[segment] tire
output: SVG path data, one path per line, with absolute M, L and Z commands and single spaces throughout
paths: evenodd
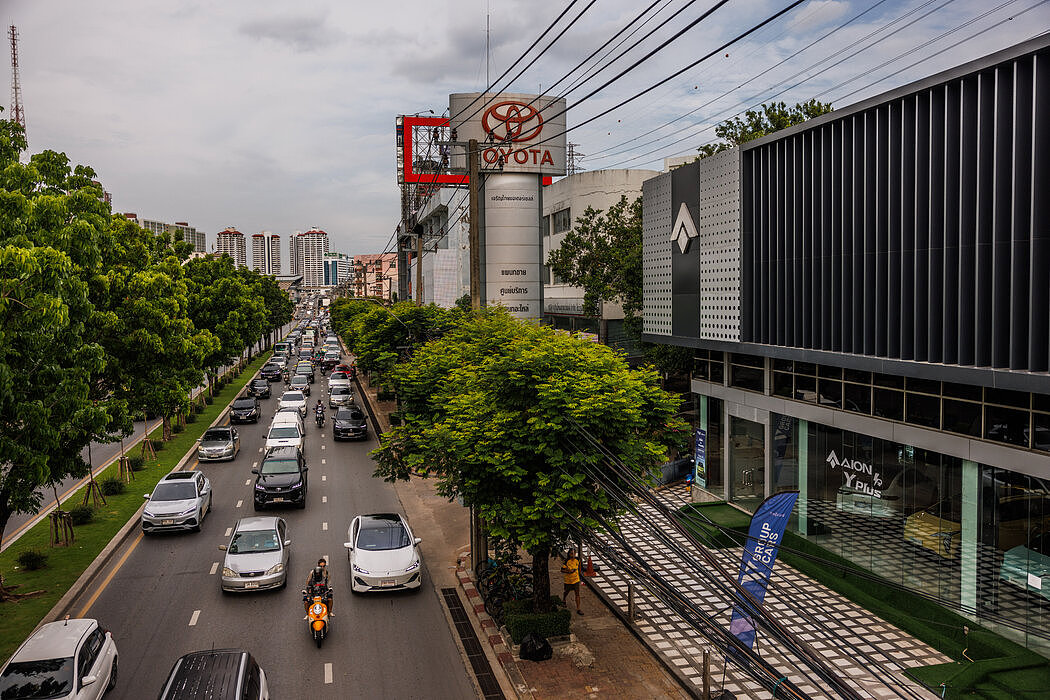
M 197 524 L 192 528 L 192 532 L 198 533 L 202 531 L 203 517 L 203 511 L 198 512 L 198 517 Z
M 256 513 L 257 512 L 261 511 L 261 507 L 258 503 L 253 501 L 253 509 Z
M 321 634 L 315 631 L 314 635 L 316 643 L 317 648 L 321 648 L 322 647 L 323 637 Z
M 104 692 L 107 693 L 111 691 L 116 685 L 118 674 L 118 658 L 114 658 L 108 683 Z

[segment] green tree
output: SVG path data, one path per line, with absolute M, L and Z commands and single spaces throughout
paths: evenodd
M 376 475 L 392 482 L 416 473 L 436 478 L 438 492 L 449 499 L 460 497 L 477 511 L 494 535 L 515 542 L 532 555 L 537 610 L 549 609 L 549 561 L 553 547 L 578 530 L 577 519 L 586 527 L 598 527 L 597 515 L 613 518 L 619 509 L 604 485 L 588 477 L 586 467 L 602 467 L 602 454 L 586 447 L 581 430 L 591 434 L 647 480 L 653 467 L 665 460 L 668 447 L 681 445 L 685 427 L 675 416 L 681 401 L 658 387 L 656 374 L 650 370 L 631 370 L 620 355 L 603 345 L 587 342 L 549 328 L 520 322 L 498 309 L 469 317 L 442 338 L 420 347 L 410 363 L 399 364 L 393 372 L 402 400 L 404 424 L 381 436 L 381 447 L 372 453 L 377 461 Z M 617 477 L 608 473 L 608 481 L 617 483 Z
M 742 118 L 736 117 L 721 123 L 715 129 L 715 133 L 723 142 L 702 145 L 698 149 L 701 159 L 744 143 L 801 123 L 834 110 L 830 103 L 822 103 L 813 99 L 789 107 L 783 102 L 764 104 L 757 110 L 747 110 Z

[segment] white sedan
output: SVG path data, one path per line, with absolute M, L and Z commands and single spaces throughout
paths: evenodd
M 301 417 L 305 419 L 307 412 L 307 401 L 305 395 L 300 391 L 286 391 L 280 398 L 278 406 L 278 410 L 287 407 L 295 407 Z
M 419 589 L 422 581 L 421 559 L 418 550 L 421 539 L 413 537 L 410 529 L 402 516 L 395 513 L 380 513 L 356 516 L 348 529 L 348 542 L 343 543 L 347 549 L 351 572 L 351 592 L 357 592 Z
M 330 392 L 332 388 L 339 387 L 344 387 L 351 388 L 351 380 L 349 374 L 345 371 L 333 371 L 328 381 L 328 387 Z

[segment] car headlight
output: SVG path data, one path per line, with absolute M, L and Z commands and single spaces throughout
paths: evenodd
M 406 573 L 416 570 L 420 567 L 420 560 L 417 558 L 405 569 Z
M 265 486 L 259 483 L 255 483 L 255 490 L 259 491 L 263 491 L 265 490 Z
M 228 567 L 224 566 L 222 570 L 222 576 L 228 578 L 233 577 L 237 577 L 238 575 L 237 573 Z
M 190 514 L 196 511 L 196 506 L 195 506 L 185 510 L 179 514 L 181 516 Z
M 234 449 L 234 446 L 231 442 L 224 447 L 223 452 L 226 453 L 232 453 Z
M 371 575 L 369 571 L 362 568 L 355 563 L 352 566 L 352 568 L 355 572 L 367 575 Z
M 143 511 L 143 516 L 148 518 L 152 518 L 155 517 L 150 511 L 146 510 Z
M 284 569 L 284 563 L 278 563 L 266 571 L 266 574 L 269 575 L 281 573 Z

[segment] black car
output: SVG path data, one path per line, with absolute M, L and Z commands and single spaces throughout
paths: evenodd
M 212 650 L 192 652 L 181 657 L 176 661 L 160 693 L 159 700 L 193 700 L 204 697 L 216 700 L 259 700 L 270 697 L 265 674 L 251 654 L 239 649 L 212 649 Z
M 270 398 L 272 394 L 269 381 L 266 379 L 261 378 L 257 379 L 253 379 L 249 384 L 247 391 L 248 395 L 258 398 Z
M 334 440 L 347 439 L 368 439 L 368 429 L 367 420 L 363 411 L 356 406 L 340 407 L 335 414 L 333 422 L 333 436 Z
M 258 399 L 254 397 L 237 398 L 232 405 L 230 413 L 230 419 L 231 423 L 255 423 L 259 422 L 260 410 Z
M 271 363 L 266 363 L 260 371 L 260 376 L 271 382 L 280 381 L 282 378 L 282 369 L 279 365 Z
M 258 469 L 253 469 L 252 473 L 257 475 L 254 487 L 254 509 L 258 510 L 268 505 L 294 504 L 300 508 L 305 508 L 307 488 L 307 465 L 299 447 L 283 446 L 271 448 L 265 455 Z

